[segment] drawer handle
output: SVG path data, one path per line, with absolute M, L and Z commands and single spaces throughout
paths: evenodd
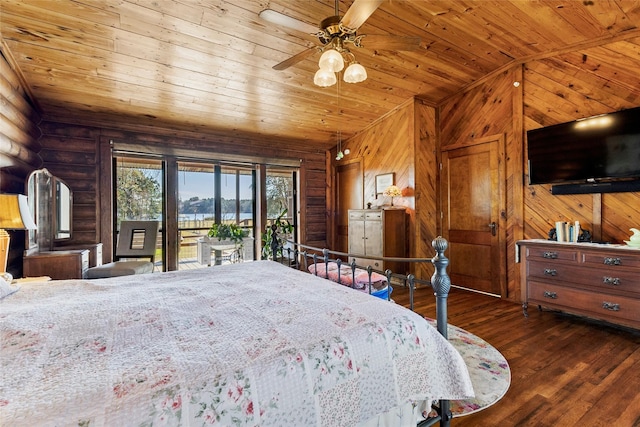
M 612 311 L 619 311 L 620 309 L 620 305 L 615 303 L 607 302 L 603 302 L 602 307 L 604 309 Z
M 543 293 L 543 297 L 553 299 L 557 299 L 557 293 L 555 292 L 546 291 Z
M 553 252 L 547 251 L 543 253 L 543 258 L 550 259 L 556 259 L 558 258 L 558 254 L 557 252 Z
M 621 282 L 620 278 L 614 277 L 609 277 L 605 276 L 604 278 L 603 276 L 603 283 L 613 285 L 620 285 L 621 283 Z
M 553 269 L 545 268 L 543 272 L 545 275 L 552 276 L 556 276 L 557 274 L 557 270 Z
M 621 259 L 618 257 L 605 257 L 603 261 L 605 265 L 621 265 Z

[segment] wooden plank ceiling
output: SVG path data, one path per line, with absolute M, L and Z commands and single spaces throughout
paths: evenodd
M 317 37 L 260 19 L 259 12 L 267 8 L 313 25 L 334 14 L 335 3 L 329 0 L 0 0 L 1 46 L 15 61 L 46 120 L 111 126 L 115 122 L 135 127 L 155 126 L 214 135 L 218 134 L 261 142 L 281 142 L 315 150 L 335 147 L 338 130 L 345 140 L 414 95 L 435 105 L 493 72 L 532 59 L 639 35 L 640 3 L 636 0 L 492 0 L 385 0 L 359 29 L 358 34 L 388 34 L 421 37 L 420 48 L 414 51 L 377 50 L 373 36 L 362 48 L 351 48 L 357 59 L 367 70 L 369 78 L 365 82 L 321 88 L 312 84 L 319 54 L 315 54 L 284 71 L 275 71 L 272 66 L 318 43 Z M 343 16 L 354 1 L 342 0 L 338 6 Z

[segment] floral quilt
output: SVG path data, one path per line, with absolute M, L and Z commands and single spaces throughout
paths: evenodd
M 404 308 L 271 261 L 258 261 L 179 272 L 156 273 L 99 280 L 69 280 L 23 284 L 19 291 L 0 300 L 0 425 L 83 426 L 219 425 L 224 426 L 354 426 L 408 402 L 441 398 L 462 399 L 474 395 L 462 357 L 424 319 Z

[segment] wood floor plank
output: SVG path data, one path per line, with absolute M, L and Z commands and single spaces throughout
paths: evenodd
M 500 402 L 478 413 L 453 419 L 453 427 L 512 426 L 594 426 L 640 427 L 640 331 L 622 328 L 570 315 L 530 307 L 526 318 L 520 305 L 494 297 L 453 288 L 449 296 L 448 321 L 481 337 L 501 352 L 510 364 L 512 379 L 510 389 Z M 423 287 L 415 291 L 414 311 L 429 317 L 435 318 L 435 302 L 431 288 Z M 396 286 L 392 295 L 395 302 L 408 306 L 408 290 Z

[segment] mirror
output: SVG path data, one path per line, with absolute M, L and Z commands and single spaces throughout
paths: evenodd
M 53 219 L 54 225 L 54 240 L 62 240 L 71 238 L 72 230 L 72 209 L 73 203 L 71 190 L 65 182 L 55 177 L 55 206 Z
M 37 226 L 37 230 L 29 230 L 26 234 L 26 248 L 27 254 L 39 251 L 48 251 L 53 250 L 53 242 L 72 238 L 72 219 L 73 195 L 69 186 L 62 180 L 54 176 L 46 169 L 41 169 L 32 172 L 27 179 L 27 191 L 28 203 Z

